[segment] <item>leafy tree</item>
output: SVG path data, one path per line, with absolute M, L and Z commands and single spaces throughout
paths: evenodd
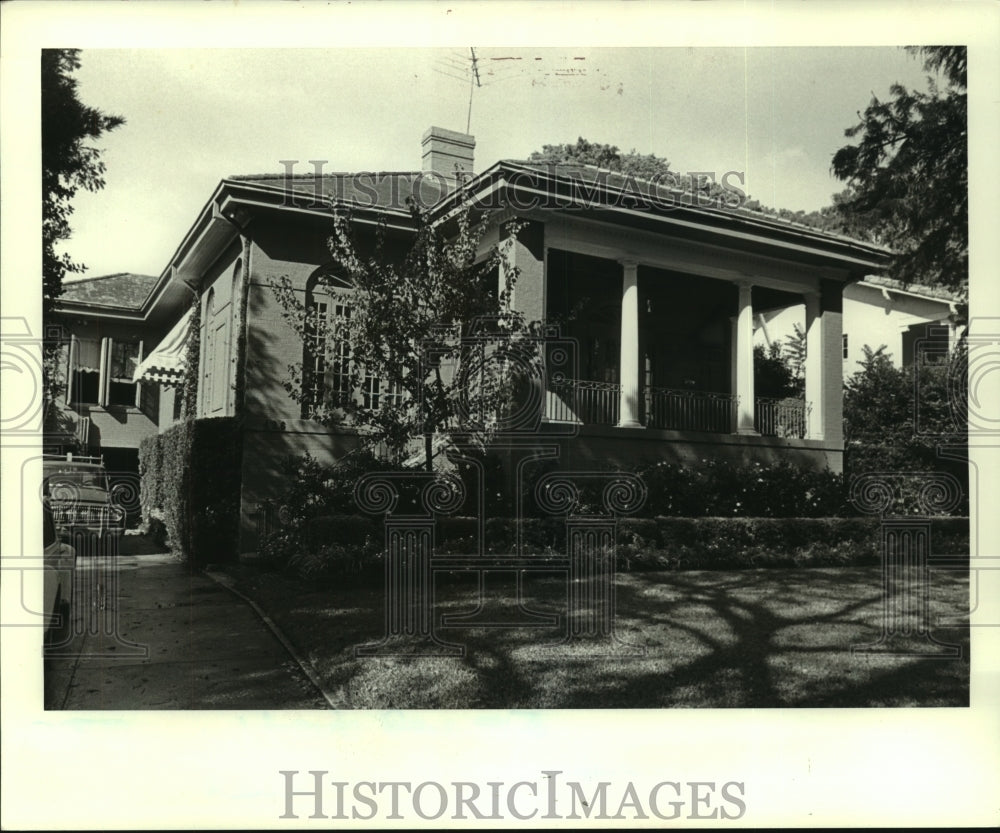
M 797 378 L 790 357 L 784 354 L 780 341 L 775 341 L 766 349 L 761 345 L 754 345 L 754 396 L 779 399 L 801 395 L 803 388 L 802 378 Z
M 633 150 L 627 153 L 622 153 L 617 146 L 590 142 L 580 136 L 575 144 L 544 145 L 541 151 L 534 151 L 527 161 L 537 164 L 586 164 L 621 173 L 650 179 L 670 173 L 670 163 L 652 154 L 642 155 Z
M 677 189 L 689 194 L 696 194 L 713 202 L 723 202 L 733 207 L 734 192 L 708 176 L 702 177 L 676 173 L 671 170 L 669 161 L 651 154 L 641 154 L 634 150 L 624 153 L 615 145 L 592 143 L 580 136 L 576 144 L 544 145 L 541 151 L 535 151 L 528 158 L 529 163 L 547 165 L 591 165 L 631 177 L 652 181 L 664 186 Z
M 757 199 L 749 199 L 722 185 L 718 180 L 673 172 L 668 161 L 653 154 L 641 154 L 636 151 L 622 152 L 617 146 L 591 142 L 580 136 L 575 144 L 544 145 L 541 150 L 531 153 L 527 161 L 532 164 L 549 165 L 591 165 L 632 177 L 648 180 L 692 194 L 696 192 L 702 197 L 730 208 L 745 208 L 767 216 L 834 233 L 850 233 L 850 224 L 833 205 L 811 212 L 777 209 L 762 205 Z
M 939 445 L 949 445 L 960 459 L 966 439 L 967 414 L 964 387 L 951 382 L 965 377 L 965 349 L 961 346 L 945 361 L 923 361 L 903 369 L 895 368 L 883 345 L 874 351 L 866 345 L 859 370 L 845 382 L 844 406 L 845 470 L 848 479 L 867 472 L 891 473 L 913 471 L 941 471 L 952 474 L 967 488 L 967 465 L 941 456 L 938 452 Z M 916 502 L 912 497 L 904 501 L 904 511 L 911 511 Z
M 497 428 L 497 413 L 516 396 L 521 379 L 512 369 L 536 362 L 537 328 L 511 307 L 517 272 L 506 252 L 511 236 L 490 248 L 485 258 L 476 257 L 487 225 L 485 218 L 475 223 L 466 210 L 448 228 L 434 223 L 411 200 L 410 207 L 416 230 L 410 250 L 400 259 L 391 256 L 381 227 L 370 255 L 357 241 L 349 213 L 337 213 L 329 244 L 336 270 L 321 278 L 318 289 L 346 286 L 350 291 L 350 316 L 334 324 L 320 318 L 302 302 L 286 276 L 274 288 L 285 318 L 302 337 L 327 346 L 340 339 L 350 344 L 351 362 L 340 365 L 350 376 L 342 391 L 329 391 L 321 403 L 310 402 L 302 364 L 293 365 L 286 389 L 299 403 L 308 403 L 314 419 L 329 425 L 348 422 L 362 428 L 360 436 L 367 449 L 386 448 L 398 461 L 408 452 L 414 439 L 423 436 L 425 467 L 433 470 L 433 437 L 458 437 L 484 450 Z M 377 405 L 370 394 L 374 384 L 382 391 Z M 507 226 L 507 233 L 516 235 L 516 226 Z
M 106 114 L 81 102 L 77 94 L 77 81 L 72 74 L 81 67 L 78 49 L 43 49 L 41 56 L 41 138 L 42 178 L 43 316 L 47 317 L 61 293 L 63 280 L 67 273 L 84 271 L 84 265 L 73 262 L 68 254 L 56 254 L 56 245 L 71 236 L 70 217 L 73 211 L 72 199 L 80 188 L 95 192 L 104 187 L 105 165 L 101 158 L 102 151 L 93 145 L 104 133 L 123 125 L 125 118 Z M 54 347 L 46 357 L 46 396 L 50 399 L 54 376 L 52 369 Z
M 845 381 L 844 404 L 844 429 L 846 446 L 864 446 L 881 448 L 885 464 L 899 466 L 903 457 L 894 451 L 903 452 L 914 433 L 912 384 L 902 369 L 895 368 L 884 344 L 874 351 L 866 344 L 863 348 L 863 359 L 858 362 L 861 369 Z
M 944 74 L 944 89 L 929 75 L 927 92 L 912 91 L 899 84 L 892 85 L 888 101 L 873 97 L 857 124 L 844 131 L 847 137 L 858 141 L 840 148 L 832 159 L 833 174 L 848 184 L 848 190 L 840 196 L 837 206 L 856 232 L 866 229 L 869 240 L 889 245 L 895 252 L 891 265 L 891 275 L 906 284 L 913 282 L 944 286 L 967 296 L 968 266 L 968 206 L 966 48 L 961 46 L 908 47 L 912 54 L 922 56 L 925 71 Z
M 790 336 L 787 347 L 788 351 L 787 360 L 792 372 L 793 377 L 797 384 L 804 387 L 804 379 L 807 350 L 807 340 L 805 330 L 797 323 L 793 323 L 793 335 Z

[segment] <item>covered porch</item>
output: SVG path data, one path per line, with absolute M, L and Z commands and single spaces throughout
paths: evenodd
M 577 350 L 575 373 L 549 375 L 545 400 L 545 421 L 583 425 L 812 440 L 840 440 L 839 371 L 833 385 L 823 385 L 840 353 L 830 353 L 830 344 L 839 348 L 840 284 L 806 279 L 799 282 L 763 277 L 733 280 L 640 262 L 638 258 L 611 259 L 553 247 L 546 250 L 545 287 L 546 320 L 558 322 Z M 753 317 L 761 312 L 804 303 L 807 310 L 807 351 L 803 369 L 804 383 L 797 392 L 768 390 L 766 384 L 754 385 Z

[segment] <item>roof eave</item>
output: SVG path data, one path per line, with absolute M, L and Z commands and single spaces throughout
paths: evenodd
M 697 228 L 719 236 L 745 240 L 754 239 L 776 247 L 810 253 L 836 261 L 858 278 L 866 271 L 882 271 L 892 254 L 886 249 L 846 238 L 761 218 L 743 216 L 717 208 L 678 205 L 670 210 L 657 210 L 652 206 L 640 209 L 628 208 L 603 198 L 609 190 L 596 183 L 584 183 L 591 190 L 586 203 L 571 194 L 561 193 L 560 198 L 566 205 L 546 207 L 554 212 L 583 208 L 604 211 L 624 217 L 639 215 L 676 228 Z M 506 201 L 511 210 L 528 210 L 529 205 L 538 207 L 538 197 L 552 196 L 555 192 L 543 187 L 548 184 L 572 186 L 581 184 L 569 178 L 554 176 L 547 172 L 501 161 L 469 181 L 456 191 L 448 195 L 435 206 L 434 214 L 439 220 L 447 219 L 468 203 L 474 208 L 487 206 L 489 197 L 503 190 L 516 189 L 531 199 Z M 649 198 L 641 193 L 627 194 L 620 189 L 610 189 L 617 197 Z M 535 179 L 540 187 L 531 188 L 519 180 L 524 176 Z

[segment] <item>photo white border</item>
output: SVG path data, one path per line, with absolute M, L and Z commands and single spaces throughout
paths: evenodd
M 748 812 L 732 826 L 843 825 L 889 826 L 992 825 L 1000 821 L 995 793 L 1000 767 L 998 627 L 973 628 L 971 708 L 965 709 L 889 709 L 375 712 L 44 712 L 39 630 L 2 628 L 2 823 L 6 829 L 238 828 L 331 826 L 329 821 L 282 821 L 283 785 L 277 771 L 321 769 L 342 780 L 539 781 L 543 770 L 560 770 L 578 782 L 651 785 L 664 780 L 743 781 Z M 1000 246 L 996 150 L 1000 142 L 997 80 L 1000 76 L 1000 8 L 993 2 L 757 3 L 406 3 L 350 4 L 245 2 L 239 3 L 12 2 L 1 6 L 2 195 L 2 316 L 25 315 L 35 333 L 42 332 L 35 276 L 40 274 L 39 111 L 38 49 L 43 48 L 273 46 L 630 45 L 667 46 L 969 44 L 971 317 L 1000 316 L 997 287 Z M 32 452 L 3 443 L 2 553 L 10 554 L 22 521 L 17 493 L 21 457 Z M 981 510 L 996 504 L 999 451 L 987 445 L 978 451 Z M 996 519 L 979 517 L 979 553 L 1000 553 Z M 984 598 L 973 621 L 1000 623 L 998 599 Z M 16 584 L 4 574 L 2 608 L 16 604 Z M 533 819 L 532 826 L 583 824 Z M 656 819 L 621 826 L 664 826 Z M 419 826 L 421 819 L 407 818 L 399 826 Z M 514 826 L 509 818 L 482 826 Z M 859 110 L 869 91 L 859 91 Z

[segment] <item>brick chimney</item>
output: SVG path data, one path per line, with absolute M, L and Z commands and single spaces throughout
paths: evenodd
M 473 136 L 437 127 L 431 127 L 424 134 L 422 141 L 422 169 L 424 173 L 435 173 L 446 179 L 451 187 L 455 186 L 459 179 L 466 182 L 473 174 L 475 140 Z

